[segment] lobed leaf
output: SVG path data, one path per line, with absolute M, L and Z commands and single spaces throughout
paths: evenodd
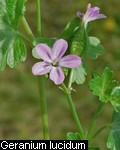
M 97 59 L 98 57 L 99 56 L 103 54 L 104 52 L 104 47 L 100 44 L 100 40 L 98 38 L 94 37 L 89 37 L 90 45 L 88 49 L 87 50 L 85 57 L 87 57 L 91 59 Z
M 96 75 L 96 77 L 89 82 L 90 88 L 93 92 L 94 95 L 99 96 L 99 99 L 103 102 L 107 102 L 111 92 L 112 92 L 112 90 L 116 85 L 116 83 L 113 79 L 113 73 L 109 68 L 105 68 L 105 69 L 102 75 Z
M 0 70 L 3 70 L 7 64 L 12 68 L 16 66 L 18 64 L 23 61 L 25 61 L 26 57 L 26 48 L 21 36 L 17 30 L 19 25 L 19 23 L 21 19 L 23 16 L 25 8 L 24 5 L 26 1 L 27 0 L 1 0 L 0 3 Z
M 111 102 L 111 103 L 116 111 L 117 111 L 117 109 L 120 105 L 120 86 L 118 86 L 118 82 L 114 80 L 113 79 L 113 73 L 109 68 L 105 68 L 103 73 L 100 75 L 95 75 L 95 76 L 89 83 L 90 88 L 93 92 L 93 94 L 99 97 L 99 100 L 105 103 L 107 102 Z

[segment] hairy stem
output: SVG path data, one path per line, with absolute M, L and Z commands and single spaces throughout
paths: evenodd
M 63 84 L 61 84 L 61 86 L 66 94 L 70 107 L 71 111 L 72 114 L 75 122 L 80 134 L 81 139 L 84 139 L 85 135 L 84 137 L 84 130 L 83 129 L 80 121 L 75 108 L 71 95 L 68 88 Z

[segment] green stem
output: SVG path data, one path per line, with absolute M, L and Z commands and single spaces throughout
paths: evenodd
M 47 107 L 46 101 L 45 90 L 44 76 L 41 76 L 37 79 L 39 79 L 39 86 L 40 100 L 41 107 L 42 119 L 43 133 L 44 138 L 45 140 L 49 140 L 49 135 L 48 122 Z
M 34 39 L 34 36 L 25 18 L 24 16 L 21 20 L 21 25 L 24 30 L 25 34 L 29 39 L 32 43 Z
M 49 140 L 50 139 L 49 136 L 48 120 L 47 107 L 46 97 L 45 90 L 44 76 L 40 76 L 38 77 L 39 79 L 39 84 L 40 98 L 41 109 L 42 117 L 43 134 L 45 140 Z M 40 0 L 36 0 L 37 14 L 37 33 L 40 37 L 41 35 L 41 15 L 40 11 L 41 13 L 40 8 Z
M 71 89 L 73 77 L 74 73 L 74 69 L 71 69 L 69 78 L 68 89 Z
M 100 105 L 97 110 L 91 122 L 88 130 L 87 139 L 89 139 L 93 133 L 96 123 L 100 115 L 102 109 L 104 105 L 104 103 L 100 103 Z
M 37 33 L 40 37 L 41 33 L 41 12 L 40 9 L 41 7 L 40 3 L 41 5 L 40 0 L 36 0 L 36 4 L 37 12 Z
M 63 84 L 61 84 L 62 89 L 63 89 L 66 94 L 70 107 L 73 117 L 75 121 L 77 127 L 79 131 L 81 138 L 82 139 L 84 139 L 85 135 L 84 137 L 84 131 L 82 127 L 81 123 L 77 114 L 73 101 L 71 96 L 70 93 L 69 89 Z

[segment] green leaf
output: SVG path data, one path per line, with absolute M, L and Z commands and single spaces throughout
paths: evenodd
M 104 47 L 100 44 L 100 40 L 98 38 L 94 37 L 89 37 L 90 45 L 88 49 L 85 57 L 87 57 L 91 59 L 97 59 L 98 57 L 99 56 L 103 54 L 104 52 Z
M 73 74 L 72 83 L 76 82 L 78 84 L 83 84 L 84 83 L 86 78 L 85 77 L 87 74 L 86 67 L 84 63 L 83 63 L 77 68 L 73 69 Z
M 80 19 L 77 17 L 76 17 L 71 20 L 69 22 L 65 28 L 63 32 L 60 37 L 61 38 L 65 39 L 65 40 L 69 41 L 73 35 L 73 34 L 80 26 Z
M 111 102 L 111 103 L 113 106 L 116 112 L 117 111 L 118 113 L 119 109 L 118 109 L 120 106 L 120 86 L 118 86 L 118 82 L 114 80 L 113 79 L 113 73 L 109 68 L 105 68 L 104 73 L 103 71 L 102 75 L 99 75 L 95 74 L 94 79 L 93 79 L 89 82 L 90 88 L 93 92 L 93 94 L 99 97 L 99 101 L 100 99 L 101 101 L 106 103 L 107 102 Z
M 94 78 L 95 79 L 92 79 L 89 83 L 90 88 L 93 92 L 93 94 L 99 97 L 99 101 L 100 99 L 101 101 L 106 103 L 107 102 L 111 102 L 111 103 L 116 111 L 118 111 L 118 109 L 120 106 L 120 86 L 119 86 L 117 81 L 113 80 L 113 73 L 109 68 L 105 68 L 104 73 L 103 71 L 102 75 L 98 75 L 96 74 Z
M 80 140 L 80 134 L 78 133 L 69 132 L 68 134 L 67 132 L 67 140 Z
M 24 5 L 26 0 L 1 0 L 0 3 L 0 70 L 3 70 L 7 64 L 12 68 L 16 66 L 18 64 L 23 61 L 25 61 L 26 57 L 26 50 L 25 45 L 23 41 L 21 36 L 17 30 L 17 29 L 19 25 L 20 20 L 23 16 L 25 8 Z
M 120 86 L 116 86 L 115 89 L 114 87 L 111 93 L 111 102 L 114 107 L 115 110 L 118 111 L 119 111 L 120 101 Z
M 99 98 L 101 101 L 106 103 L 109 99 L 111 97 L 111 93 L 113 89 L 117 84 L 118 83 L 114 80 L 113 79 L 113 73 L 109 68 L 105 68 L 104 73 L 103 71 L 102 75 L 96 75 L 89 83 L 90 88 L 93 92 L 94 95 L 99 96 Z
M 72 54 L 76 54 L 76 55 L 84 57 L 84 55 L 85 55 L 90 43 L 89 44 L 89 39 L 86 31 L 82 25 L 76 32 L 74 35 L 74 36 L 71 41 L 70 50 L 70 51 Z
M 55 38 L 46 38 L 42 37 L 39 37 L 35 38 L 35 40 L 33 42 L 34 47 L 35 46 L 40 43 L 42 43 L 46 44 L 50 47 L 52 47 L 55 42 L 57 39 Z
M 96 147 L 89 147 L 88 150 L 100 150 L 100 148 Z
M 109 150 L 120 150 L 120 106 L 118 109 L 118 112 L 115 112 L 114 110 L 113 116 L 111 129 L 109 135 L 107 142 L 107 147 L 111 149 Z

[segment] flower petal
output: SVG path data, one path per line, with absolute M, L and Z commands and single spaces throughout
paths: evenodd
M 92 7 L 94 8 L 89 8 L 86 12 L 83 18 L 84 22 L 89 22 L 95 20 L 96 20 L 96 18 L 99 14 L 100 9 L 97 7 Z
M 103 14 L 99 14 L 97 17 L 97 19 L 106 18 L 108 17 Z
M 70 68 L 77 68 L 81 63 L 81 58 L 79 56 L 71 54 L 72 55 L 68 55 L 64 57 L 59 60 L 59 66 Z
M 103 14 L 94 15 L 96 14 L 94 13 L 98 14 L 95 12 L 90 16 L 89 17 L 87 21 L 88 22 L 93 21 L 99 19 L 105 18 L 107 17 Z
M 56 85 L 60 85 L 59 84 L 63 83 L 65 77 L 63 72 L 61 68 L 62 67 L 53 67 L 50 73 L 50 78 Z
M 39 44 L 35 47 L 36 53 L 37 55 L 45 61 L 50 62 L 51 62 L 51 49 L 45 44 Z
M 66 51 L 68 47 L 68 43 L 63 39 L 60 39 L 56 41 L 53 46 L 52 55 L 52 59 L 54 60 L 55 59 L 59 59 L 63 56 Z
M 53 67 L 49 64 L 51 63 L 45 62 L 37 62 L 39 63 L 35 63 L 32 68 L 32 73 L 35 75 L 42 75 L 48 73 L 49 73 L 52 68 Z

